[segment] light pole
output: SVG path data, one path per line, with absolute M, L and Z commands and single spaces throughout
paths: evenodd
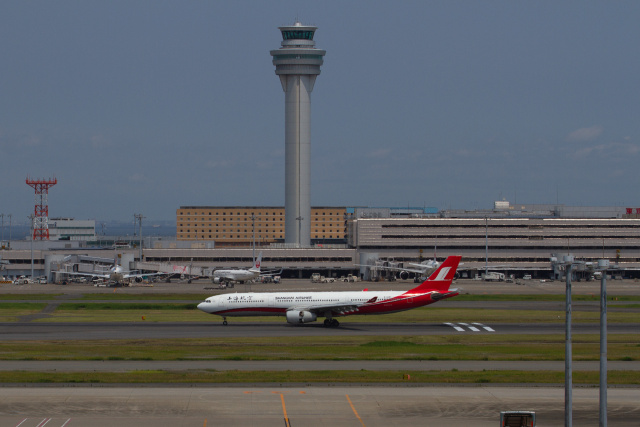
M 139 241 L 140 239 L 139 246 L 139 258 L 142 263 L 143 250 L 142 249 L 143 240 L 142 235 L 142 219 L 145 218 L 142 214 L 134 214 L 134 218 L 138 220 L 139 224 Z
M 9 220 L 9 243 L 11 240 L 11 226 L 12 214 L 8 214 Z
M 298 248 L 301 248 L 302 246 L 301 232 L 301 228 L 302 222 L 304 218 L 301 216 L 299 216 L 295 218 L 298 223 L 299 227 L 298 228 L 298 234 L 299 238 L 297 244 L 298 242 Z
M 488 219 L 489 218 L 485 217 L 485 278 L 487 278 L 488 272 Z
M 254 265 L 256 260 L 255 255 L 255 221 L 256 217 L 254 213 L 253 212 L 251 216 L 252 224 L 252 254 Z
M 607 302 L 606 279 L 606 271 L 609 266 L 609 260 L 598 260 L 598 269 L 602 272 L 601 281 L 600 310 L 600 361 L 599 408 L 599 427 L 607 427 Z
M 30 223 L 30 230 L 31 242 L 30 246 L 31 254 L 31 280 L 33 280 L 34 272 L 34 264 L 33 247 L 33 243 L 34 237 L 33 233 L 34 229 L 34 223 L 35 217 L 33 214 L 29 215 Z
M 572 427 L 572 348 L 571 327 L 572 307 L 571 286 L 571 282 L 573 267 L 575 263 L 573 255 L 566 255 L 564 258 L 564 263 L 566 267 L 566 307 L 565 330 L 566 335 L 565 344 L 565 427 Z

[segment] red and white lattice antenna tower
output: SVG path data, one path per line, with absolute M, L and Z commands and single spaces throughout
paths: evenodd
M 48 215 L 48 194 L 49 188 L 58 183 L 56 178 L 45 180 L 44 179 L 34 180 L 27 177 L 26 183 L 35 190 L 35 203 L 33 225 L 33 240 L 49 240 Z

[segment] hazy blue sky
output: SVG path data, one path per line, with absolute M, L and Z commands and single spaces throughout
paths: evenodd
M 284 96 L 268 51 L 281 47 L 278 26 L 292 24 L 297 16 L 305 24 L 317 25 L 316 46 L 328 53 L 312 94 L 312 205 L 423 206 L 485 209 L 501 198 L 522 203 L 553 203 L 639 207 L 640 111 L 640 2 L 560 1 L 92 1 L 19 1 L 4 1 L 0 6 L 0 212 L 23 220 L 33 211 L 34 193 L 25 183 L 26 176 L 58 178 L 49 195 L 49 216 L 68 216 L 80 219 L 132 219 L 134 213 L 142 213 L 150 219 L 175 219 L 175 210 L 183 205 L 284 205 Z

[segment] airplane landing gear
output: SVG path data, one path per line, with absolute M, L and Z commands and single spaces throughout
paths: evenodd
M 339 321 L 335 319 L 328 319 L 328 318 L 324 320 L 324 326 L 327 327 L 332 327 L 334 328 L 339 326 Z
M 223 316 L 223 325 L 226 326 L 228 325 L 228 323 L 225 316 L 224 318 Z

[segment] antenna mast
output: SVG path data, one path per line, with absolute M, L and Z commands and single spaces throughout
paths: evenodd
M 46 179 L 33 180 L 27 177 L 25 182 L 35 190 L 35 203 L 33 225 L 33 231 L 32 240 L 49 240 L 48 215 L 48 194 L 49 188 L 58 183 L 56 178 L 44 180 Z

